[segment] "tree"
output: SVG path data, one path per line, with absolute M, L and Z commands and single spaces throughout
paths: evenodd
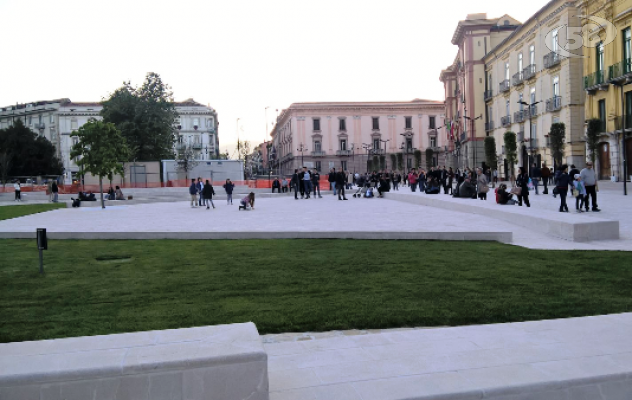
M 588 150 L 590 155 L 590 159 L 594 165 L 596 159 L 600 138 L 600 134 L 602 130 L 602 123 L 600 119 L 594 118 L 589 120 L 588 120 L 586 137 Z
M 61 175 L 63 172 L 63 165 L 56 156 L 56 150 L 54 145 L 45 137 L 39 136 L 25 126 L 21 120 L 17 119 L 12 126 L 0 131 L 0 153 L 2 157 L 0 168 L 2 168 L 2 176 L 7 179 L 11 176 Z
M 426 166 L 427 170 L 430 170 L 433 166 L 433 155 L 434 153 L 432 148 L 428 148 L 425 150 L 426 162 Z
M 558 166 L 562 164 L 563 160 L 564 151 L 565 145 L 565 123 L 553 123 L 550 130 L 549 135 L 551 152 L 553 157 L 554 162 Z
M 403 171 L 404 166 L 403 161 L 403 153 L 399 152 L 401 153 L 397 153 L 397 165 L 399 170 L 402 171 Z
M 130 82 L 124 82 L 122 87 L 118 88 L 108 99 L 103 101 L 103 108 L 101 112 L 104 121 L 113 123 L 122 134 L 131 150 L 128 161 L 134 160 L 141 161 L 156 161 L 173 157 L 173 147 L 176 129 L 175 123 L 178 116 L 173 100 L 173 95 L 169 86 L 163 83 L 159 75 L 155 73 L 148 73 L 141 88 L 133 87 Z
M 195 160 L 195 156 L 193 151 L 190 146 L 186 146 L 184 149 L 179 151 L 176 160 L 176 170 L 185 173 L 185 178 L 188 184 L 189 172 L 193 170 L 199 163 Z
M 497 169 L 497 163 L 498 165 L 496 150 L 496 144 L 494 136 L 485 137 L 484 144 L 485 148 L 486 162 L 491 170 Z
M 394 153 L 390 154 L 391 168 L 393 170 L 397 169 L 397 158 L 396 154 L 392 154 Z
M 12 156 L 7 150 L 0 153 L 0 179 L 4 186 L 7 183 L 11 166 Z
M 517 149 L 516 134 L 510 131 L 506 131 L 504 135 L 505 157 L 510 167 L 510 173 L 511 175 L 510 180 L 514 181 L 514 166 L 517 160 Z
M 421 166 L 422 156 L 422 152 L 419 150 L 415 150 L 414 153 L 414 164 L 415 168 L 419 168 Z
M 99 183 L 101 195 L 101 207 L 105 209 L 103 197 L 103 187 L 102 183 L 103 177 L 107 177 L 111 178 L 114 173 L 123 174 L 124 172 L 122 162 L 126 161 L 129 157 L 129 151 L 126 142 L 121 133 L 114 124 L 101 121 L 95 121 L 93 120 L 83 125 L 79 130 L 72 133 L 70 137 L 78 137 L 78 142 L 72 146 L 70 156 L 72 158 L 78 158 L 77 163 L 85 172 L 89 172 L 99 177 Z

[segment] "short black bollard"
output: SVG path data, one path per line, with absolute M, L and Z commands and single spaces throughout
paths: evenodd
M 39 252 L 40 270 L 40 274 L 44 274 L 43 263 L 43 250 L 47 250 L 47 242 L 46 229 L 44 228 L 37 228 L 37 244 Z

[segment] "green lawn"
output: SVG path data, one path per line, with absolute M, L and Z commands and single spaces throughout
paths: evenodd
M 4 220 L 19 217 L 26 215 L 44 212 L 60 208 L 66 208 L 66 203 L 49 203 L 47 204 L 34 204 L 26 205 L 4 206 L 0 207 L 0 220 Z
M 49 250 L 45 252 L 45 276 L 38 275 L 38 256 L 34 240 L 0 240 L 0 342 L 5 342 L 254 321 L 261 333 L 331 330 L 335 329 L 454 325 L 520 321 L 632 311 L 632 264 L 630 253 L 538 251 L 495 243 L 408 241 L 314 240 L 171 241 L 167 240 L 109 241 L 73 240 L 49 241 Z

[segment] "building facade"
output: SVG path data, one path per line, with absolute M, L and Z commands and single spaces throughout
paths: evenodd
M 455 156 L 455 167 L 462 168 L 467 167 L 482 166 L 485 161 L 484 140 L 486 135 L 485 124 L 485 102 L 482 94 L 485 90 L 486 76 L 485 65 L 483 57 L 510 35 L 521 23 L 507 15 L 499 18 L 488 19 L 486 14 L 469 14 L 466 19 L 459 22 L 452 38 L 452 44 L 459 47 L 453 64 L 441 72 L 440 79 L 444 85 L 445 99 L 445 115 L 452 132 L 448 146 L 449 151 Z
M 595 168 L 602 180 L 613 176 L 619 181 L 632 175 L 632 98 L 632 36 L 632 0 L 606 1 L 585 0 L 577 2 L 582 15 L 601 17 L 611 24 L 603 24 L 598 32 L 584 31 L 583 43 L 596 43 L 596 47 L 585 47 L 583 69 L 583 88 L 586 93 L 585 111 L 586 119 L 597 119 L 601 121 L 600 136 Z M 594 22 L 586 19 L 583 24 Z
M 352 172 L 366 172 L 370 161 L 379 160 L 378 165 L 371 165 L 372 169 L 378 169 L 382 166 L 389 169 L 400 169 L 399 161 L 392 162 L 400 157 L 403 170 L 416 167 L 418 162 L 424 167 L 429 163 L 433 165 L 446 165 L 447 146 L 446 129 L 444 125 L 445 102 L 417 99 L 408 102 L 345 102 L 295 103 L 281 112 L 271 133 L 272 143 L 270 150 L 271 167 L 279 174 L 286 175 L 303 166 L 316 169 L 322 173 L 327 172 L 332 168 L 348 170 Z M 426 160 L 426 149 L 432 149 L 431 160 Z M 421 159 L 414 157 L 417 150 L 422 153 Z
M 581 49 L 571 57 L 563 57 L 558 47 L 566 43 L 566 26 L 578 26 L 580 11 L 571 0 L 552 0 L 483 56 L 485 71 L 485 90 L 478 93 L 479 98 L 485 100 L 485 134 L 495 137 L 500 175 L 506 177 L 510 176 L 510 167 L 505 157 L 504 132 L 511 131 L 517 134 L 517 166 L 528 168 L 534 163 L 554 167 L 554 162 L 549 143 L 549 131 L 553 123 L 564 123 L 566 132 L 563 162 L 583 168 L 586 159 L 584 127 L 584 93 L 581 89 L 582 69 Z
M 70 158 L 70 150 L 79 138 L 69 136 L 91 119 L 101 119 L 100 113 L 103 106 L 97 102 L 73 102 L 68 98 L 47 101 L 39 101 L 0 108 L 0 129 L 4 129 L 10 126 L 16 119 L 22 120 L 24 124 L 39 135 L 45 137 L 54 144 L 57 151 L 57 157 L 62 161 L 64 168 L 65 181 L 70 182 L 76 179 L 80 172 L 75 160 Z M 191 98 L 182 102 L 176 102 L 175 106 L 179 116 L 175 129 L 174 153 L 189 148 L 196 160 L 208 160 L 218 158 L 219 154 L 218 123 L 217 112 L 213 109 L 196 102 Z

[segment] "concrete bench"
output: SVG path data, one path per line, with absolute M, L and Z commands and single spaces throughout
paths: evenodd
M 29 342 L 0 344 L 0 399 L 21 400 L 83 400 L 92 399 L 131 400 L 202 400 L 269 400 L 267 357 L 254 323 L 239 324 L 85 337 Z
M 545 210 L 535 210 L 513 206 L 495 204 L 493 198 L 487 202 L 482 202 L 472 199 L 458 198 L 442 195 L 429 195 L 417 193 L 396 193 L 390 192 L 385 194 L 385 198 L 410 203 L 456 211 L 476 214 L 504 221 L 570 241 L 583 242 L 598 240 L 614 240 L 619 239 L 619 221 L 608 220 L 590 217 L 581 217 L 571 214 L 554 212 Z

